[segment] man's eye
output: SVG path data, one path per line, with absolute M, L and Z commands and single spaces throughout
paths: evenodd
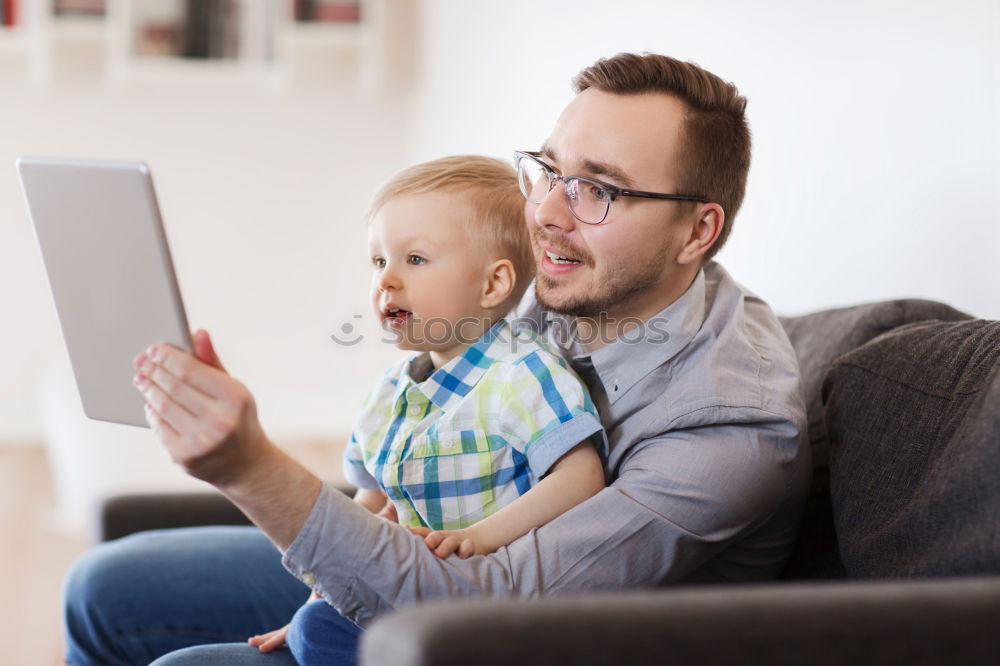
M 408 262 L 412 265 L 420 265 L 426 263 L 426 259 L 418 255 L 414 255 L 410 254 L 408 258 Z
M 607 190 L 601 187 L 593 185 L 589 187 L 590 191 L 590 195 L 594 200 L 603 202 L 608 200 L 610 196 Z
M 372 260 L 373 266 L 376 268 L 384 268 L 386 263 L 384 258 L 380 257 L 374 257 Z

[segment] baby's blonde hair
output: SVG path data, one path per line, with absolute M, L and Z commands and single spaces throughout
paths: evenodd
M 374 196 L 366 220 L 371 220 L 386 203 L 398 196 L 443 192 L 461 195 L 473 211 L 472 217 L 466 221 L 468 236 L 489 259 L 505 258 L 512 262 L 516 275 L 516 285 L 505 303 L 508 308 L 515 305 L 534 276 L 535 264 L 524 216 L 524 200 L 519 189 L 514 168 L 505 161 L 476 155 L 456 155 L 421 163 L 398 172 L 378 189 Z

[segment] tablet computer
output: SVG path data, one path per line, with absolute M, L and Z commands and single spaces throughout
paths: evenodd
M 92 419 L 146 427 L 142 397 L 132 384 L 134 356 L 156 342 L 166 342 L 191 352 L 190 334 L 148 166 L 142 163 L 20 157 L 17 167 L 85 414 Z

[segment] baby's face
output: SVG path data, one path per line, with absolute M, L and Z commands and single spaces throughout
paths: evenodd
M 450 351 L 469 345 L 478 337 L 476 324 L 486 313 L 480 303 L 488 258 L 477 255 L 474 244 L 469 242 L 465 223 L 471 211 L 460 195 L 432 192 L 424 194 L 399 196 L 388 201 L 371 220 L 368 228 L 369 254 L 372 265 L 371 302 L 382 326 L 398 335 L 397 346 L 402 349 L 439 352 L 451 356 Z

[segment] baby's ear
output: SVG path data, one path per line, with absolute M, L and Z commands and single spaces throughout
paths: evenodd
M 516 273 L 511 261 L 507 259 L 500 259 L 489 264 L 484 270 L 484 278 L 480 304 L 485 309 L 491 309 L 505 302 L 513 291 L 516 280 Z

